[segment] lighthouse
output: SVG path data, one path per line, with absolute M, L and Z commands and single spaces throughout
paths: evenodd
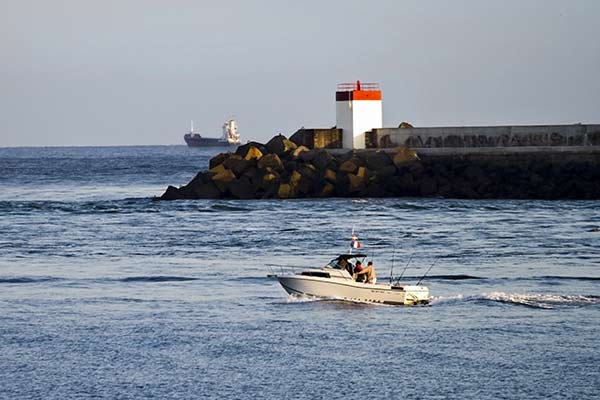
M 343 148 L 352 149 L 365 149 L 365 133 L 376 128 L 382 128 L 382 110 L 381 91 L 378 83 L 362 83 L 358 81 L 355 83 L 344 83 L 338 84 L 336 94 L 336 125 L 338 129 L 342 129 L 342 144 Z

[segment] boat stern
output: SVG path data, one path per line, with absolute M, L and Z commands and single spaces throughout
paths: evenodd
M 424 286 L 404 286 L 403 289 L 405 293 L 404 305 L 411 305 L 428 304 L 430 299 L 429 293 L 429 289 Z

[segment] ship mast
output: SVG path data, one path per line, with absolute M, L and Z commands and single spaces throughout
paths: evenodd
M 191 124 L 190 133 L 192 134 L 194 133 L 193 120 L 191 120 Z

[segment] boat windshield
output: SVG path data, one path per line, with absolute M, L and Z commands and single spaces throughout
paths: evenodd
M 340 264 L 337 259 L 333 259 L 335 260 L 331 260 L 325 267 L 325 268 L 338 269 L 343 269 L 343 268 Z
M 362 254 L 345 254 L 339 256 L 328 263 L 324 268 L 341 269 L 352 270 L 354 262 L 353 263 L 354 259 L 364 258 L 366 256 Z

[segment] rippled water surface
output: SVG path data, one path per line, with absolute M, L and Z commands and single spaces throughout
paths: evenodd
M 153 201 L 167 186 L 187 183 L 217 151 L 171 147 L 153 147 L 0 149 L 0 398 L 241 398 L 416 398 L 531 399 L 554 398 L 594 399 L 600 397 L 600 355 L 598 335 L 600 324 L 600 201 L 475 201 L 436 199 L 346 199 L 271 201 Z M 404 272 L 405 281 L 417 281 L 435 261 L 425 281 L 433 297 L 431 305 L 411 308 L 291 298 L 266 273 L 281 266 L 319 266 L 346 249 L 352 226 L 358 231 L 365 251 L 374 259 L 380 281 Z

